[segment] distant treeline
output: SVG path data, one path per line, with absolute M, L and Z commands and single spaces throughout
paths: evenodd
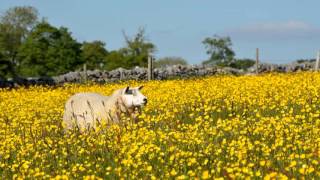
M 124 33 L 126 45 L 118 50 L 112 51 L 107 50 L 104 42 L 98 40 L 90 42 L 79 42 L 74 38 L 66 27 L 56 27 L 52 25 L 44 19 L 39 20 L 38 11 L 33 7 L 16 7 L 8 9 L 0 18 L 0 76 L 4 77 L 15 76 L 52 76 L 80 69 L 85 62 L 88 69 L 104 69 L 108 70 L 120 67 L 129 68 L 136 66 L 146 66 L 148 56 L 154 52 L 156 48 L 154 44 L 148 41 L 145 37 L 145 32 L 143 28 L 140 28 L 135 36 L 131 38 Z
M 144 28 L 139 28 L 137 32 L 134 36 L 130 37 L 123 31 L 125 46 L 117 50 L 109 51 L 106 47 L 105 42 L 98 40 L 90 42 L 79 42 L 73 37 L 71 32 L 65 27 L 56 27 L 52 25 L 44 18 L 39 18 L 38 10 L 30 6 L 22 6 L 8 9 L 5 13 L 0 16 L 0 78 L 4 78 L 22 76 L 53 76 L 81 69 L 85 63 L 88 69 L 112 70 L 121 67 L 128 69 L 137 66 L 146 67 L 148 56 L 152 55 L 156 50 L 156 46 L 151 41 L 146 38 Z M 235 60 L 235 54 L 231 47 L 232 43 L 229 37 L 220 37 L 216 35 L 212 37 L 208 37 L 202 42 L 204 45 L 209 58 L 203 61 L 203 64 L 209 64 L 220 66 L 228 66 L 240 69 L 246 69 L 255 63 L 252 59 Z M 155 65 L 157 67 L 179 64 L 186 65 L 187 61 L 179 57 L 166 57 L 156 60 Z

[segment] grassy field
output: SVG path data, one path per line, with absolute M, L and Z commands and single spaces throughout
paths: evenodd
M 55 88 L 41 87 L 23 88 L 12 90 L 0 90 L 0 175 L 1 179 L 21 178 L 58 179 L 78 178 L 91 179 L 119 179 L 124 178 L 165 179 L 172 178 L 183 179 L 196 178 L 203 179 L 222 178 L 229 179 L 250 177 L 255 179 L 320 178 L 320 73 L 305 72 L 294 74 L 272 74 L 256 76 L 221 76 L 196 79 L 142 82 L 126 82 L 118 84 L 100 85 L 67 85 Z M 144 85 L 143 93 L 148 97 L 149 103 L 140 116 L 140 123 L 121 126 L 101 127 L 97 131 L 83 134 L 75 132 L 64 133 L 61 124 L 64 104 L 68 97 L 76 92 L 91 91 L 109 95 L 114 90 L 129 85 L 133 86 Z

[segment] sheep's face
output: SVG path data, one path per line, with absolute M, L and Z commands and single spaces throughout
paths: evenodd
M 123 96 L 123 100 L 126 106 L 130 108 L 133 107 L 141 107 L 146 105 L 147 104 L 147 100 L 146 96 L 145 96 L 139 91 L 141 90 L 143 86 L 139 86 L 141 87 L 130 88 L 128 87 L 124 89 Z

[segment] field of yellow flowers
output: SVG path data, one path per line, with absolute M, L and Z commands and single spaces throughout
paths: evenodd
M 35 87 L 0 90 L 0 179 L 22 178 L 91 179 L 140 179 L 184 179 L 197 178 L 202 179 L 223 178 L 227 179 L 242 178 L 265 179 L 320 178 L 320 73 L 307 72 L 292 74 L 270 74 L 255 76 L 218 76 L 184 80 L 178 80 L 139 82 L 132 81 L 115 84 L 65 85 L 61 87 Z M 98 129 L 87 133 L 64 132 L 61 124 L 65 100 L 74 93 L 86 91 L 97 92 L 108 95 L 113 91 L 127 85 L 135 86 L 144 85 L 143 93 L 148 97 L 149 102 L 139 117 L 139 123 Z

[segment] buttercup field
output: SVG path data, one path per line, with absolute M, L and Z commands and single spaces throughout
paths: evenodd
M 91 180 L 168 180 L 239 180 L 299 180 L 320 179 L 320 21 L 315 12 L 319 12 L 320 1 L 277 0 L 216 1 L 174 0 L 104 1 L 0 0 L 0 179 Z
M 141 178 L 152 179 L 211 179 L 216 178 L 293 179 L 316 179 L 320 177 L 320 118 L 320 73 L 304 72 L 292 74 L 269 74 L 254 76 L 215 76 L 196 79 L 141 82 L 130 81 L 116 84 L 94 85 L 65 85 L 61 87 L 35 87 L 0 90 L 0 174 L 3 179 L 17 178 L 62 179 L 137 179 Z M 148 104 L 142 111 L 137 124 L 132 124 L 128 118 L 122 117 L 123 124 L 109 127 L 101 126 L 94 131 L 83 133 L 72 131 L 65 132 L 61 124 L 65 101 L 73 94 L 79 92 L 97 92 L 109 96 L 114 90 L 128 86 L 138 86 L 144 84 L 143 94 L 148 97 Z

